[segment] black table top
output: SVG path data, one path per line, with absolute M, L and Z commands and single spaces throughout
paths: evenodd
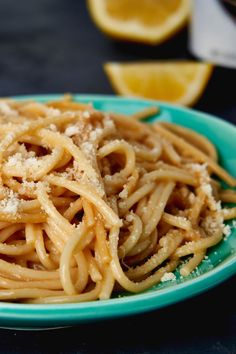
M 23 0 L 19 1 L 9 0 L 0 0 L 0 96 L 48 93 L 92 93 L 113 94 L 112 90 L 102 68 L 103 62 L 110 61 L 176 59 L 191 58 L 187 45 L 188 34 L 186 29 L 164 44 L 154 47 L 116 42 L 106 37 L 95 28 L 88 15 L 84 0 Z M 166 308 L 141 315 L 55 330 L 27 332 L 0 329 L 0 353 L 103 353 L 169 353 L 193 354 L 204 353 L 236 353 L 236 276 L 204 294 Z M 236 70 L 216 67 L 207 89 L 195 108 L 212 113 L 236 124 L 236 103 L 235 94 Z

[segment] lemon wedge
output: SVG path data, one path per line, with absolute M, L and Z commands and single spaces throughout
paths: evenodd
M 126 96 L 133 96 L 164 101 L 176 104 L 190 106 L 196 103 L 202 94 L 208 82 L 213 69 L 213 65 L 209 63 L 190 61 L 163 61 L 165 62 L 108 63 L 104 66 L 105 71 L 113 88 L 118 94 Z
M 190 0 L 87 0 L 88 8 L 95 23 L 99 28 L 107 34 L 115 38 L 133 41 L 143 42 L 147 44 L 157 44 L 167 39 L 184 26 L 189 16 L 190 8 Z

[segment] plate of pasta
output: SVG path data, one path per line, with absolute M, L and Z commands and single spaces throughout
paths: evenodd
M 236 128 L 223 120 L 194 110 L 146 100 L 96 95 L 38 95 L 0 100 L 0 165 L 0 326 L 11 328 L 41 328 L 72 325 L 77 323 L 131 315 L 160 308 L 200 293 L 223 281 L 236 273 L 236 155 Z

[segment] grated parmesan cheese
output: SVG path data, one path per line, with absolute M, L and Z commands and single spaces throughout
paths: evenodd
M 101 128 L 98 128 L 94 129 L 94 130 L 90 132 L 89 139 L 91 141 L 95 141 L 102 135 L 103 131 L 103 129 Z
M 65 131 L 65 135 L 69 137 L 73 136 L 80 133 L 80 130 L 78 126 L 74 125 L 67 127 Z
M 56 132 L 57 130 L 57 128 L 55 124 L 50 124 L 49 127 L 50 130 Z
M 131 222 L 134 220 L 134 216 L 132 214 L 128 214 L 126 217 L 126 221 Z
M 85 142 L 81 144 L 81 149 L 85 154 L 87 157 L 91 157 L 91 154 L 93 154 L 94 150 L 93 144 L 89 142 Z
M 115 130 L 115 125 L 113 120 L 108 116 L 105 116 L 105 119 L 103 121 L 104 128 L 113 130 L 114 128 Z
M 50 116 L 54 117 L 58 117 L 61 113 L 59 109 L 55 109 L 55 108 L 50 107 L 46 109 L 46 113 Z
M 216 213 L 216 214 L 212 216 L 210 215 L 205 217 L 201 224 L 201 226 L 208 235 L 213 235 L 220 230 L 222 230 L 222 233 L 225 226 L 223 222 L 223 217 L 218 213 Z
M 225 225 L 223 228 L 223 234 L 226 238 L 230 235 L 231 231 L 231 227 L 229 225 Z
M 190 204 L 193 205 L 195 201 L 195 197 L 194 193 L 191 192 L 188 197 L 189 199 Z
M 172 281 L 176 280 L 176 277 L 174 273 L 170 272 L 166 272 L 163 276 L 162 275 L 161 282 Z
M 105 181 L 108 182 L 112 180 L 112 176 L 110 175 L 105 175 L 104 178 Z
M 35 190 L 37 186 L 37 182 L 31 181 L 27 181 L 23 179 L 21 186 L 19 190 L 20 195 L 21 194 L 23 194 L 27 193 L 28 190 L 34 191 Z
M 231 210 L 227 208 L 223 208 L 225 209 L 222 209 L 222 212 L 225 217 L 227 217 L 230 213 L 231 215 Z
M 206 196 L 210 210 L 215 211 L 220 211 L 222 210 L 220 201 L 216 201 L 213 195 L 213 191 L 212 187 L 210 183 L 210 177 L 207 170 L 207 163 L 202 164 L 194 163 L 192 164 L 188 164 L 187 167 L 191 169 L 192 172 L 196 173 L 199 179 L 200 185 L 199 189 L 200 188 Z
M 0 114 L 6 115 L 17 116 L 18 116 L 18 115 L 17 111 L 12 109 L 6 102 L 0 102 Z
M 201 188 L 204 193 L 209 197 L 213 196 L 212 195 L 212 188 L 210 184 L 205 183 L 203 184 L 202 184 L 200 188 Z
M 90 112 L 88 111 L 84 111 L 82 114 L 83 118 L 88 119 L 90 118 Z
M 12 190 L 7 190 L 7 194 L 6 198 L 0 201 L 0 208 L 1 212 L 7 213 L 11 214 L 16 215 L 20 202 L 20 201 L 18 198 L 18 194 L 13 192 Z
M 40 167 L 41 166 L 41 162 L 38 158 L 34 157 L 31 157 L 24 159 L 20 153 L 16 153 L 15 155 L 9 157 L 7 164 L 9 166 L 21 165 L 25 168 L 32 169 L 36 169 Z
M 207 163 L 202 164 L 196 163 L 191 163 L 186 166 L 189 168 L 194 172 L 197 172 L 202 174 L 203 173 L 205 174 L 207 171 L 207 165 L 208 167 Z

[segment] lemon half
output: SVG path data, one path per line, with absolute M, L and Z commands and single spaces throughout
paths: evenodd
M 94 21 L 99 28 L 110 36 L 120 39 L 143 42 L 149 44 L 157 44 L 169 38 L 185 24 L 188 18 L 190 10 L 190 0 L 87 0 L 89 10 Z

